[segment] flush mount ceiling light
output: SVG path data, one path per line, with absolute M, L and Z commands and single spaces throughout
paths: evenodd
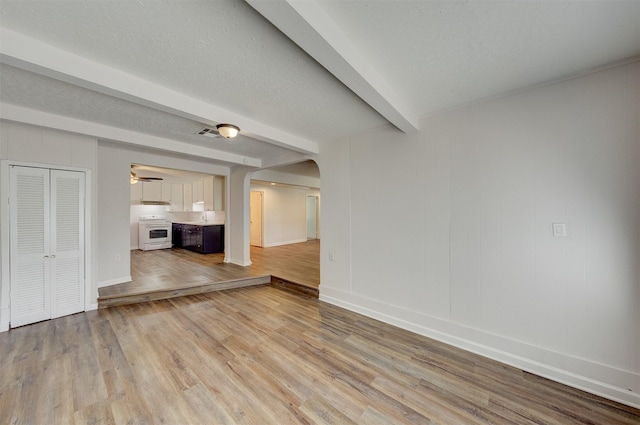
M 216 126 L 216 128 L 220 135 L 226 138 L 233 138 L 237 136 L 240 130 L 237 126 L 229 124 L 220 124 Z

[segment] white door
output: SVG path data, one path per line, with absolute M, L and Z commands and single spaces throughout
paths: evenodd
M 84 310 L 84 240 L 84 209 L 85 177 L 84 173 L 58 170 L 51 170 L 51 254 L 50 258 L 52 278 L 52 318 L 58 317 L 79 312 Z
M 250 245 L 262 247 L 263 245 L 263 193 L 259 191 L 250 191 Z
M 11 227 L 10 244 L 10 272 L 11 328 L 84 310 L 84 173 L 14 166 L 10 170 L 10 223 Z
M 10 171 L 10 316 L 11 328 L 51 318 L 51 295 L 50 226 L 50 205 L 49 170 L 36 168 L 12 167 Z

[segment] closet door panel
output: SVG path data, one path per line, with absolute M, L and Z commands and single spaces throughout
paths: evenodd
M 36 168 L 13 166 L 10 171 L 10 274 L 11 328 L 51 318 L 51 270 L 50 247 L 50 207 L 49 170 Z
M 51 257 L 52 289 L 53 293 L 52 302 L 52 318 L 84 311 L 84 289 L 85 285 L 84 272 L 84 173 L 67 171 L 51 170 Z

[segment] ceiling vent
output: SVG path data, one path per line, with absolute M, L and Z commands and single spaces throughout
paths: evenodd
M 219 138 L 220 136 L 218 130 L 214 127 L 205 127 L 196 133 L 196 134 L 206 136 L 212 138 Z

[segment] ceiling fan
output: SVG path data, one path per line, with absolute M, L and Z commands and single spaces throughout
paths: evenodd
M 141 182 L 163 181 L 163 178 L 157 177 L 144 177 L 142 176 L 138 177 L 136 173 L 132 170 L 131 169 L 130 176 L 130 184 L 134 184 L 140 181 Z

